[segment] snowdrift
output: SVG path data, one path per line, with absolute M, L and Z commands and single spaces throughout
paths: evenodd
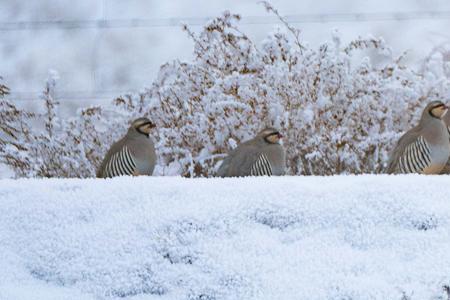
M 450 176 L 357 176 L 252 178 L 230 179 L 138 178 L 125 177 L 105 180 L 92 179 L 84 180 L 0 180 L 0 299 L 15 300 L 109 299 L 113 298 L 165 300 L 274 299 L 447 299 L 447 290 L 450 283 Z

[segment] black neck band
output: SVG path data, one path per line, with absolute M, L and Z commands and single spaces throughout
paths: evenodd
M 441 119 L 440 118 L 436 116 L 432 113 L 432 109 L 435 109 L 433 108 L 430 110 L 428 111 L 430 116 L 437 119 Z

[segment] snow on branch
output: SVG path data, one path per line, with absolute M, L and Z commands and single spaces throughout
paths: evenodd
M 8 115 L 7 127 L 2 125 L 2 131 L 11 133 L 0 150 L 2 161 L 12 166 L 18 176 L 92 177 L 102 157 L 114 140 L 124 134 L 133 118 L 147 115 L 157 126 L 153 135 L 159 157 L 157 171 L 158 175 L 213 176 L 224 154 L 234 145 L 252 137 L 265 126 L 277 126 L 284 133 L 287 152 L 288 174 L 323 175 L 357 173 L 382 173 L 390 151 L 401 133 L 413 126 L 426 103 L 437 98 L 445 99 L 449 92 L 448 64 L 442 62 L 445 56 L 434 55 L 426 60 L 420 71 L 404 64 L 401 56 L 396 58 L 383 39 L 371 36 L 357 38 L 347 42 L 342 40 L 338 31 L 331 31 L 330 40 L 315 47 L 303 41 L 300 31 L 287 22 L 275 8 L 267 2 L 262 2 L 266 10 L 279 18 L 281 24 L 268 34 L 262 43 L 254 41 L 239 28 L 240 16 L 226 12 L 208 22 L 200 33 L 195 33 L 185 24 L 183 29 L 194 43 L 194 59 L 190 62 L 171 61 L 163 65 L 151 87 L 138 94 L 123 95 L 115 100 L 111 106 L 84 108 L 71 120 L 58 119 L 56 99 L 47 86 L 44 95 L 45 113 L 38 116 L 19 110 L 9 113 L 15 106 L 6 100 L 6 92 L 1 97 L 0 114 Z M 43 122 L 43 129 L 27 125 L 32 117 Z

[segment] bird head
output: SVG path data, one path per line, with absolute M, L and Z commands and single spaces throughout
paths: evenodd
M 149 135 L 151 130 L 157 126 L 147 118 L 143 117 L 142 117 L 133 121 L 131 127 L 133 128 L 140 133 L 148 136 Z
M 267 128 L 263 130 L 258 134 L 258 137 L 260 137 L 264 139 L 264 141 L 270 144 L 279 144 L 281 139 L 283 138 L 283 136 L 277 129 L 273 128 Z
M 431 116 L 438 119 L 442 119 L 444 117 L 448 110 L 448 106 L 444 103 L 440 101 L 432 101 L 426 106 L 425 111 L 426 112 Z

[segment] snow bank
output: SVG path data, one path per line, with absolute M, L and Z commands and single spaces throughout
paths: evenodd
M 0 299 L 48 300 L 125 298 L 137 300 L 152 299 L 195 299 L 199 300 L 226 299 L 421 299 L 448 299 L 444 286 L 450 285 L 450 176 L 360 176 L 217 179 L 151 178 L 118 178 L 106 180 L 0 180 Z

